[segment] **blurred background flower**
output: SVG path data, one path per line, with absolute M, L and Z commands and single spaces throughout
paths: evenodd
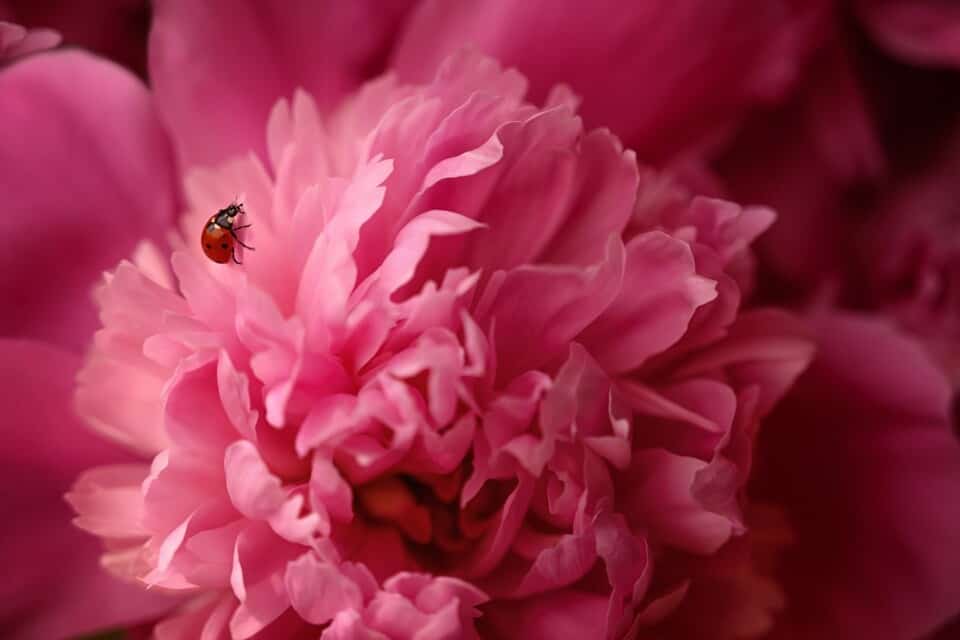
M 0 192 L 4 205 L 0 292 L 8 302 L 2 326 L 7 363 L 33 362 L 52 381 L 70 378 L 98 323 L 89 292 L 102 273 L 148 237 L 162 244 L 184 207 L 178 177 L 199 164 L 214 164 L 251 149 L 267 160 L 263 125 L 275 101 L 304 86 L 326 114 L 362 82 L 391 67 L 402 81 L 428 81 L 445 55 L 466 44 L 518 68 L 529 79 L 531 99 L 541 103 L 557 81 L 571 85 L 588 127 L 608 126 L 658 172 L 641 176 L 664 190 L 642 189 L 638 211 L 661 210 L 664 196 L 683 199 L 692 191 L 774 206 L 781 217 L 759 241 L 758 287 L 746 304 L 784 304 L 804 311 L 819 348 L 816 361 L 760 429 L 749 495 L 776 508 L 746 511 L 746 534 L 733 538 L 708 563 L 698 558 L 676 615 L 659 622 L 658 637 L 703 637 L 702 622 L 744 638 L 772 627 L 774 637 L 921 637 L 960 609 L 953 577 L 957 568 L 956 444 L 949 423 L 957 366 L 956 183 L 957 11 L 949 2 L 845 2 L 745 2 L 644 3 L 636 8 L 486 2 L 468 5 L 434 2 L 255 5 L 245 2 L 157 2 L 149 12 L 142 4 L 0 3 L 0 20 L 59 31 L 67 45 L 88 47 L 144 76 L 144 33 L 150 24 L 150 92 L 115 66 L 81 56 L 66 66 L 49 53 L 25 57 L 0 70 Z M 4 452 L 10 470 L 28 468 L 51 481 L 8 496 L 7 512 L 37 515 L 16 531 L 26 539 L 73 546 L 64 505 L 52 498 L 70 484 L 66 471 L 130 459 L 69 424 L 67 384 L 51 382 L 44 390 L 51 412 L 31 410 L 37 429 L 18 417 Z M 159 617 L 158 604 L 130 594 L 108 596 L 111 607 L 69 609 L 70 594 L 94 593 L 67 581 L 50 590 L 52 555 L 23 569 L 35 587 L 7 600 L 1 623 L 17 637 L 43 638 Z M 17 365 L 4 400 L 8 418 L 19 416 L 32 379 Z M 92 546 L 71 556 L 77 576 L 101 585 Z M 563 614 L 564 608 L 548 603 L 505 613 L 508 620 Z M 751 259 L 744 253 L 730 274 L 749 292 Z M 46 438 L 69 427 L 68 451 L 45 448 Z M 11 567 L 23 566 L 17 542 L 4 546 Z

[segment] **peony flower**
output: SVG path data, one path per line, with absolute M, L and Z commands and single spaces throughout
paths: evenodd
M 669 173 L 638 171 L 610 134 L 588 128 L 609 123 L 645 158 L 673 159 L 713 148 L 752 105 L 784 96 L 819 32 L 822 7 L 777 4 L 792 17 L 753 32 L 751 3 L 724 3 L 688 33 L 642 17 L 623 15 L 624 38 L 588 27 L 591 11 L 562 11 L 532 23 L 502 7 L 506 20 L 426 20 L 444 7 L 423 3 L 403 27 L 408 4 L 283 5 L 282 10 L 224 2 L 157 2 L 151 40 L 152 94 L 117 68 L 76 53 L 35 56 L 0 73 L 0 139 L 5 229 L 5 334 L 48 339 L 73 349 L 87 341 L 94 319 L 87 286 L 108 265 L 113 271 L 97 293 L 104 325 L 81 378 L 78 404 L 96 429 L 138 451 L 139 461 L 110 452 L 84 458 L 83 432 L 55 416 L 71 446 L 62 452 L 25 439 L 40 475 L 108 462 L 121 464 L 85 473 L 71 492 L 81 525 L 105 537 L 109 569 L 165 601 L 99 593 L 86 582 L 94 563 L 69 533 L 5 560 L 19 577 L 55 561 L 49 548 L 73 548 L 77 581 L 30 578 L 3 613 L 23 638 L 45 638 L 135 622 L 160 637 L 400 637 L 605 637 L 920 637 L 955 612 L 957 514 L 949 507 L 959 464 L 942 381 L 915 344 L 875 319 L 823 316 L 801 323 L 782 313 L 746 308 L 754 277 L 750 246 L 773 217 L 767 211 L 691 195 L 678 181 L 718 194 L 725 186 L 703 169 L 673 163 Z M 195 246 L 203 220 L 236 198 L 245 204 L 250 227 L 242 266 L 211 264 Z M 531 84 L 481 58 L 459 58 L 454 73 L 434 74 L 446 53 L 431 40 L 472 44 L 519 67 Z M 33 358 L 38 374 L 25 380 L 68 379 L 73 363 L 12 346 L 10 363 Z M 34 439 L 54 431 L 32 427 L 12 381 L 4 413 Z M 398 29 L 403 34 L 392 57 L 406 86 L 384 78 L 354 94 L 358 82 L 383 68 Z M 638 83 L 613 62 L 651 58 L 660 82 Z M 66 384 L 42 386 L 53 416 L 66 415 Z M 64 485 L 51 484 L 9 504 L 49 505 Z M 586 132 L 573 112 L 574 97 L 553 85 L 566 79 L 585 97 Z M 571 61 L 558 46 L 523 47 L 522 42 L 570 42 L 574 34 L 585 43 Z M 412 143 L 433 118 L 444 119 L 430 150 Z M 323 297 L 300 295 L 307 274 L 322 275 Z M 756 172 L 782 156 L 760 146 L 752 155 Z M 176 178 L 154 105 L 174 145 L 182 176 Z M 182 210 L 181 231 L 171 245 L 158 242 Z M 816 340 L 818 356 L 792 391 Z M 42 527 L 21 518 L 23 540 Z M 89 618 L 91 593 L 107 608 Z M 36 234 L 36 217 L 55 222 Z M 333 245 L 312 252 L 321 236 Z
M 698 566 L 747 529 L 743 491 L 749 476 L 752 434 L 809 360 L 812 346 L 801 327 L 779 312 L 738 308 L 749 278 L 748 244 L 773 221 L 772 212 L 705 198 L 658 199 L 630 153 L 606 130 L 584 131 L 568 90 L 557 88 L 542 107 L 526 102 L 524 77 L 477 55 L 451 57 L 429 84 L 400 85 L 389 75 L 370 83 L 324 117 L 305 91 L 277 103 L 264 126 L 268 162 L 248 153 L 186 175 L 187 210 L 170 257 L 149 243 L 111 272 L 96 294 L 103 325 L 78 381 L 77 409 L 97 431 L 145 455 L 143 464 L 96 468 L 82 475 L 68 496 L 81 526 L 108 541 L 105 567 L 147 586 L 190 596 L 183 610 L 156 626 L 160 638 L 280 636 L 304 628 L 324 637 L 472 637 L 523 633 L 541 638 L 572 624 L 593 637 L 618 637 L 660 623 L 681 603 Z M 217 265 L 204 257 L 195 239 L 212 212 L 236 199 L 250 223 L 239 265 Z

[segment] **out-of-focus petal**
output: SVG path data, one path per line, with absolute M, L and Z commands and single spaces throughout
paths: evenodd
M 0 62 L 31 53 L 55 47 L 60 43 L 61 37 L 59 33 L 50 29 L 27 29 L 21 25 L 0 20 Z M 0 13 L 0 18 L 4 17 Z
M 0 75 L 0 171 L 0 199 L 3 209 L 0 226 L 5 248 L 0 253 L 0 297 L 6 302 L 0 322 L 0 334 L 44 339 L 75 350 L 85 346 L 96 324 L 96 314 L 90 291 L 103 270 L 131 252 L 137 241 L 145 237 L 161 237 L 173 220 L 176 193 L 171 157 L 145 87 L 132 75 L 113 64 L 77 51 L 40 54 L 11 66 Z
M 171 606 L 171 599 L 158 593 L 147 594 L 140 587 L 120 582 L 103 570 L 97 558 L 102 550 L 97 539 L 71 525 L 71 511 L 62 497 L 78 473 L 94 465 L 132 461 L 126 454 L 94 436 L 71 412 L 71 390 L 79 359 L 63 350 L 32 341 L 0 339 L 0 413 L 3 417 L 3 444 L 0 448 L 0 469 L 5 487 L 0 508 L 15 524 L 4 528 L 0 536 L 0 555 L 7 578 L 0 584 L 0 620 L 6 637 L 21 640 L 44 640 L 77 635 L 156 618 Z
M 950 0 L 856 0 L 855 5 L 858 16 L 876 40 L 892 54 L 917 64 L 959 66 L 960 62 L 960 5 Z
M 55 29 L 66 45 L 80 47 L 116 62 L 142 76 L 145 72 L 147 35 L 150 17 L 150 2 L 146 0 L 0 0 L 0 20 L 11 20 L 36 31 Z
M 960 609 L 960 552 L 955 542 L 960 536 L 960 509 L 954 495 L 960 483 L 960 446 L 950 428 L 948 384 L 918 346 L 878 321 L 852 316 L 827 316 L 815 319 L 820 349 L 816 360 L 762 429 L 754 491 L 759 497 L 780 502 L 795 533 L 795 544 L 787 548 L 782 577 L 788 604 L 780 631 L 785 638 L 854 637 L 886 639 L 917 638 L 931 632 Z
M 520 69 L 530 79 L 533 99 L 544 100 L 554 85 L 567 82 L 582 99 L 582 112 L 589 126 L 609 126 L 644 157 L 660 159 L 690 145 L 704 142 L 738 119 L 747 107 L 779 97 L 789 87 L 810 44 L 820 38 L 814 28 L 830 2 L 781 0 L 759 3 L 741 0 L 620 3 L 538 2 L 512 2 L 461 3 L 438 1 L 423 2 L 412 15 L 392 57 L 401 79 L 427 80 L 447 54 L 469 45 Z
M 809 67 L 807 80 L 795 100 L 780 109 L 754 117 L 721 160 L 720 170 L 734 199 L 771 206 L 778 212 L 777 222 L 759 242 L 759 256 L 780 277 L 799 287 L 812 287 L 841 267 L 846 257 L 853 220 L 847 215 L 847 198 L 854 188 L 884 174 L 886 162 L 860 79 L 842 42 L 838 41 L 822 50 Z
M 253 0 L 197 2 L 190 0 L 164 0 L 156 3 L 149 45 L 150 75 L 163 117 L 172 134 L 183 167 L 218 162 L 234 154 L 256 150 L 266 159 L 266 141 L 262 128 L 275 102 L 301 87 L 309 91 L 324 109 L 328 109 L 363 81 L 381 71 L 390 41 L 408 7 L 408 0 L 385 2 L 315 2 L 310 0 L 265 4 Z

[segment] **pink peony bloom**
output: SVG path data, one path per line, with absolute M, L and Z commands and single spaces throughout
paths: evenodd
M 104 325 L 78 381 L 77 408 L 96 430 L 152 459 L 148 464 L 96 468 L 81 476 L 69 496 L 78 525 L 108 540 L 107 568 L 158 589 L 191 596 L 188 606 L 156 627 L 160 638 L 279 636 L 309 627 L 325 638 L 428 638 L 513 636 L 555 637 L 550 630 L 574 624 L 588 637 L 616 637 L 661 623 L 681 603 L 698 566 L 747 529 L 743 491 L 749 476 L 751 442 L 760 422 L 807 364 L 813 345 L 796 322 L 779 312 L 738 308 L 749 281 L 749 243 L 773 221 L 772 212 L 706 198 L 660 198 L 662 190 L 606 130 L 584 131 L 568 91 L 558 87 L 542 108 L 525 101 L 525 78 L 479 56 L 450 57 L 430 83 L 400 86 L 390 75 L 372 82 L 324 116 L 305 91 L 277 103 L 264 126 L 268 162 L 248 153 L 186 175 L 187 209 L 171 257 L 149 244 L 113 271 L 96 293 Z M 195 240 L 209 215 L 235 198 L 243 203 L 250 224 L 240 267 L 206 260 Z M 764 605 L 765 631 L 779 600 Z
M 957 610 L 957 449 L 949 428 L 944 383 L 912 342 L 874 320 L 825 316 L 805 329 L 784 314 L 742 308 L 754 280 L 749 244 L 771 221 L 767 211 L 691 196 L 671 178 L 640 170 L 607 132 L 584 132 L 559 81 L 569 80 L 583 96 L 587 126 L 610 124 L 646 158 L 673 158 L 710 147 L 753 105 L 783 96 L 819 33 L 820 4 L 777 3 L 792 20 L 757 21 L 755 2 L 725 2 L 708 15 L 682 3 L 675 30 L 638 12 L 616 23 L 629 37 L 607 37 L 585 9 L 530 22 L 507 7 L 457 20 L 427 20 L 443 6 L 424 3 L 403 27 L 408 2 L 373 11 L 362 3 L 284 3 L 283 9 L 171 0 L 157 3 L 151 46 L 152 95 L 122 70 L 78 53 L 47 54 L 20 61 L 1 73 L 0 123 L 3 218 L 4 335 L 39 337 L 77 350 L 95 323 L 87 286 L 107 266 L 116 267 L 97 293 L 104 325 L 81 380 L 78 403 L 94 427 L 138 451 L 138 459 L 92 448 L 62 411 L 74 362 L 14 348 L 9 363 L 31 360 L 35 373 L 5 383 L 13 431 L 36 438 L 64 427 L 63 450 L 16 436 L 5 459 L 15 461 L 34 451 L 38 476 L 63 478 L 7 494 L 18 537 L 5 560 L 19 582 L 7 594 L 3 628 L 39 640 L 120 624 L 154 627 L 159 638 L 273 637 L 605 637 L 920 638 Z M 860 99 L 844 89 L 812 109 L 835 124 L 811 139 L 829 151 L 825 175 L 867 175 L 861 126 L 841 126 Z M 252 223 L 243 267 L 209 264 L 195 247 L 202 219 L 239 196 Z M 21 506 L 65 525 L 59 493 L 78 468 L 114 464 L 85 474 L 70 493 L 82 525 L 105 538 L 110 570 L 152 588 L 147 602 L 92 573 L 94 547 Z M 458 59 L 460 74 L 434 75 L 447 51 L 421 45 L 409 33 L 431 42 L 469 42 L 518 66 L 531 84 L 479 58 Z M 780 148 L 760 144 L 744 157 L 749 169 L 774 168 L 769 185 L 798 173 Z M 395 54 L 405 87 L 384 78 L 354 94 L 358 82 L 380 71 L 401 28 Z M 806 75 L 843 89 L 851 67 L 815 60 Z M 640 83 L 614 63 L 634 48 L 658 82 Z M 54 418 L 34 421 L 16 401 L 41 388 Z M 723 192 L 723 183 L 685 168 L 682 178 L 704 192 Z M 829 177 L 793 190 L 787 206 L 823 191 Z M 159 242 L 179 211 L 186 211 L 173 251 Z M 72 580 L 59 579 L 61 548 L 71 548 Z M 820 353 L 794 391 L 786 391 L 811 357 L 813 338 Z M 789 119 L 760 142 L 779 140 L 797 123 Z M 35 234 L 37 215 L 52 221 L 48 234 Z M 170 154 L 153 103 L 176 150 Z

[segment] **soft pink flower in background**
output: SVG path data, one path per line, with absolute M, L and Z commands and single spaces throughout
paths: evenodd
M 170 367 L 183 348 L 185 353 L 208 352 L 207 338 L 235 335 L 228 351 L 242 354 L 230 362 L 244 371 L 244 354 L 259 350 L 258 359 L 249 358 L 250 391 L 265 377 L 275 418 L 278 399 L 285 400 L 294 418 L 306 411 L 313 394 L 276 377 L 296 363 L 299 314 L 288 315 L 297 296 L 290 285 L 298 271 L 270 272 L 266 264 L 299 264 L 298 252 L 281 253 L 269 247 L 294 240 L 268 240 L 283 227 L 284 216 L 295 212 L 294 196 L 311 173 L 344 172 L 357 159 L 343 150 L 388 104 L 362 112 L 363 99 L 341 106 L 343 99 L 360 81 L 377 74 L 389 59 L 396 63 L 402 79 L 430 80 L 448 49 L 470 44 L 515 65 L 530 78 L 532 95 L 538 103 L 547 100 L 550 87 L 562 80 L 573 84 L 583 103 L 588 126 L 613 125 L 646 159 L 669 160 L 673 177 L 642 172 L 639 201 L 623 236 L 626 245 L 655 226 L 692 249 L 698 276 L 718 281 L 718 298 L 698 309 L 685 338 L 629 375 L 619 371 L 615 359 L 632 356 L 601 349 L 592 362 L 586 355 L 598 346 L 587 341 L 585 352 L 564 353 L 569 362 L 560 357 L 538 367 L 546 374 L 542 387 L 504 386 L 511 367 L 525 367 L 503 356 L 516 348 L 499 343 L 510 335 L 487 334 L 488 350 L 502 356 L 486 366 L 497 372 L 492 381 L 467 375 L 477 361 L 447 357 L 459 349 L 471 355 L 463 318 L 420 316 L 422 322 L 440 322 L 454 338 L 438 338 L 435 331 L 420 335 L 416 348 L 394 353 L 401 364 L 384 378 L 398 380 L 394 390 L 407 387 L 414 398 L 450 397 L 451 386 L 442 384 L 459 376 L 416 373 L 419 363 L 431 363 L 436 370 L 457 371 L 469 390 L 486 403 L 506 395 L 509 399 L 477 414 L 496 425 L 490 432 L 513 436 L 502 452 L 488 452 L 494 463 L 488 471 L 531 474 L 520 462 L 545 460 L 540 477 L 561 476 L 569 491 L 546 490 L 548 515 L 550 500 L 567 505 L 573 496 L 584 496 L 583 513 L 595 516 L 560 522 L 570 527 L 556 553 L 536 556 L 557 532 L 555 519 L 541 522 L 545 508 L 534 499 L 510 550 L 500 562 L 468 576 L 492 599 L 479 606 L 486 614 L 479 622 L 488 633 L 505 628 L 509 638 L 519 627 L 532 636 L 556 637 L 598 619 L 582 633 L 595 633 L 622 606 L 644 608 L 638 622 L 654 637 L 751 636 L 773 627 L 774 637 L 919 637 L 957 611 L 956 576 L 958 558 L 949 541 L 957 538 L 957 510 L 951 497 L 957 484 L 957 448 L 948 428 L 948 391 L 915 345 L 876 319 L 827 315 L 811 322 L 821 353 L 784 404 L 762 423 L 760 447 L 750 447 L 756 424 L 744 420 L 755 380 L 761 390 L 783 389 L 798 372 L 809 351 L 806 341 L 789 324 L 749 311 L 733 324 L 733 335 L 708 337 L 710 328 L 733 320 L 737 291 L 749 292 L 752 272 L 748 253 L 742 249 L 765 224 L 756 214 L 737 217 L 735 208 L 713 212 L 698 199 L 696 207 L 676 179 L 719 193 L 726 187 L 704 170 L 702 152 L 716 152 L 758 104 L 768 104 L 792 95 L 798 79 L 816 77 L 812 69 L 827 69 L 826 82 L 849 87 L 842 82 L 849 64 L 834 64 L 825 52 L 832 32 L 822 28 L 834 17 L 831 3 L 772 3 L 759 21 L 754 3 L 653 3 L 609 21 L 607 14 L 578 6 L 576 10 L 539 10 L 539 16 L 509 5 L 488 4 L 479 12 L 471 6 L 400 3 L 385 11 L 361 3 L 331 6 L 285 4 L 283 9 L 254 9 L 247 2 L 159 3 L 153 28 L 151 74 L 154 97 L 116 68 L 75 54 L 24 61 L 0 73 L 0 165 L 17 179 L 3 183 L 6 210 L 4 238 L 10 238 L 3 280 L 5 298 L 18 302 L 5 314 L 4 334 L 52 341 L 76 352 L 88 341 L 95 315 L 87 294 L 98 273 L 131 252 L 138 238 L 161 239 L 183 207 L 164 138 L 153 114 L 153 98 L 185 174 L 196 163 L 219 163 L 253 149 L 266 166 L 293 178 L 282 187 L 278 181 L 270 204 L 251 207 L 257 251 L 246 256 L 253 286 L 232 283 L 213 288 L 198 288 L 244 301 L 237 314 L 211 311 L 209 317 L 244 320 L 238 325 L 195 323 L 194 311 L 186 327 L 152 316 L 137 332 L 163 322 L 161 334 L 178 336 L 183 345 L 157 337 L 132 360 L 132 372 L 144 373 L 143 363 L 160 357 L 167 369 L 153 369 L 151 375 L 172 376 L 176 384 L 163 394 L 144 378 L 120 377 L 147 396 L 126 396 L 126 402 L 93 403 L 93 413 L 110 413 L 100 426 L 162 410 L 169 431 L 150 431 L 176 442 L 164 465 L 157 464 L 152 503 L 161 520 L 176 516 L 161 504 L 163 486 L 178 488 L 179 461 L 207 469 L 224 428 L 224 418 L 217 419 L 218 401 L 235 408 L 238 395 L 221 399 L 219 366 L 202 360 L 185 363 L 179 370 Z M 212 626 L 223 624 L 239 589 L 248 613 L 284 590 L 294 604 L 270 629 L 285 638 L 282 625 L 302 626 L 301 612 L 313 620 L 327 615 L 328 609 L 306 608 L 302 589 L 311 575 L 328 575 L 332 565 L 340 569 L 326 585 L 340 585 L 325 603 L 348 603 L 338 624 L 350 632 L 389 623 L 378 612 L 396 613 L 414 602 L 420 622 L 438 606 L 432 625 L 470 623 L 469 609 L 482 598 L 473 586 L 437 579 L 386 576 L 398 568 L 369 563 L 378 583 L 371 583 L 361 569 L 340 561 L 346 553 L 336 533 L 334 551 L 325 544 L 313 552 L 326 563 L 303 560 L 291 568 L 290 590 L 286 584 L 264 587 L 257 579 L 270 574 L 270 566 L 245 573 L 237 579 L 232 569 L 223 583 L 224 564 L 235 565 L 218 544 L 236 532 L 198 533 L 217 513 L 217 503 L 236 516 L 229 484 L 206 495 L 209 486 L 198 483 L 196 500 L 212 494 L 216 499 L 191 519 L 179 548 L 173 536 L 166 580 L 173 580 L 178 570 L 209 581 L 206 591 L 223 594 L 221 599 L 193 601 L 198 609 L 164 625 L 167 633 L 197 638 L 194 625 L 209 618 Z M 577 475 L 570 469 L 562 446 L 546 445 L 564 432 L 544 432 L 539 416 L 535 430 L 517 435 L 517 416 L 530 415 L 516 399 L 540 393 L 540 404 L 570 411 L 563 390 L 579 386 L 592 398 L 605 391 L 595 382 L 614 372 L 614 397 L 623 392 L 625 375 L 671 397 L 677 406 L 710 397 L 676 417 L 691 435 L 679 439 L 677 429 L 665 430 L 666 423 L 638 418 L 631 437 L 631 460 L 642 460 L 647 476 L 617 470 L 625 439 L 614 418 L 610 435 L 587 434 L 580 429 L 563 437 L 589 438 L 589 447 L 577 447 L 580 455 L 601 451 L 615 479 L 627 474 L 631 486 L 652 487 L 627 504 L 614 499 L 613 510 L 627 516 L 625 525 L 635 539 L 645 540 L 639 548 L 624 537 L 624 523 L 608 516 L 609 501 L 588 499 L 585 496 L 630 495 L 622 482 L 591 484 L 577 492 Z M 392 537 L 423 540 L 427 521 L 446 520 L 443 498 L 465 478 L 419 478 L 414 487 L 387 480 L 368 484 L 356 467 L 342 467 L 358 499 L 354 505 L 358 520 L 393 523 Z M 916 63 L 951 61 L 949 12 L 935 2 L 913 3 L 915 10 L 898 9 L 896 2 L 858 3 L 865 25 L 894 52 Z M 22 637 L 49 638 L 50 628 L 89 630 L 92 626 L 155 619 L 161 612 L 154 601 L 136 602 L 134 596 L 110 596 L 106 616 L 79 618 L 77 612 L 98 613 L 90 607 L 62 606 L 74 594 L 73 602 L 85 603 L 93 590 L 62 583 L 57 599 L 37 597 L 29 607 L 10 599 L 3 625 L 16 620 Z M 322 469 L 304 469 L 287 440 L 295 428 L 275 431 L 262 416 L 267 396 L 253 394 L 254 406 L 262 411 L 254 431 L 257 455 L 287 488 L 308 476 L 315 481 L 325 476 Z M 242 193 L 257 192 L 260 179 L 243 179 L 232 173 L 251 160 L 233 162 L 226 170 L 195 174 L 186 201 L 197 219 Z M 260 486 L 237 520 L 248 530 L 238 548 L 237 567 L 251 563 L 250 546 L 276 523 L 287 535 L 297 536 L 279 524 L 284 518 L 267 513 L 279 501 L 292 511 L 298 492 L 282 497 L 269 480 Z M 315 96 L 326 131 L 275 126 L 264 136 L 264 127 L 275 101 L 303 85 Z M 422 477 L 423 467 L 405 468 L 388 453 L 417 449 L 385 421 L 368 441 L 353 443 L 338 455 L 354 460 L 372 460 Z M 416 132 L 403 130 L 398 140 L 378 139 L 377 143 L 399 150 L 387 181 L 383 211 L 397 210 L 427 168 L 400 161 L 416 157 L 401 141 Z M 454 263 L 459 235 L 424 241 L 411 229 L 396 246 L 426 251 L 423 266 L 412 275 L 416 283 Z M 389 214 L 377 214 L 357 239 L 358 278 L 369 274 L 389 246 L 400 222 L 383 225 Z M 37 464 L 74 470 L 96 464 L 131 460 L 112 450 L 87 447 L 75 428 L 70 448 L 51 457 L 39 456 Z M 704 396 L 705 386 L 682 390 L 689 374 L 738 391 L 737 408 L 726 442 L 695 435 L 707 424 L 695 416 L 722 425 L 723 394 Z M 939 222 L 904 225 L 900 214 L 883 214 L 883 228 L 898 232 L 864 234 L 897 256 L 901 228 L 904 236 L 932 240 L 934 248 L 945 246 Z M 113 306 L 132 292 L 123 288 L 136 273 L 129 265 L 118 270 L 100 301 L 110 310 L 104 317 L 108 325 L 127 330 L 136 304 Z M 488 187 L 481 178 L 493 171 L 440 182 L 429 193 L 451 200 L 451 210 L 480 200 Z M 285 141 L 319 137 L 329 141 L 317 146 L 336 152 L 317 165 L 305 164 L 302 154 L 278 163 L 275 152 Z M 483 246 L 483 237 L 508 228 L 521 237 L 547 237 L 549 229 L 515 227 L 527 220 L 519 206 L 509 227 L 504 222 L 463 233 L 465 246 Z M 418 288 L 406 285 L 397 296 L 375 299 L 363 312 L 368 323 L 350 327 L 357 335 L 372 336 L 377 313 L 414 306 L 403 300 Z M 870 142 L 861 121 L 817 98 L 809 109 Z M 743 157 L 752 158 L 754 168 L 775 167 L 786 147 L 771 144 L 774 135 Z M 870 145 L 845 145 L 856 152 L 845 162 L 827 161 L 828 177 L 836 168 L 863 176 L 862 168 L 882 166 L 857 152 Z M 470 131 L 485 115 L 491 123 L 508 114 L 462 109 L 445 132 Z M 427 415 L 417 434 L 429 433 L 438 426 L 435 416 L 449 414 L 449 402 L 415 404 L 410 416 Z M 482 317 L 453 277 L 432 294 Z M 9 345 L 12 362 L 37 352 L 38 368 L 57 367 L 61 381 L 69 367 L 42 356 L 44 347 Z M 522 175 L 546 155 L 543 147 L 556 137 L 530 140 L 532 151 L 503 174 Z M 110 476 L 87 475 L 74 498 L 95 495 L 90 489 L 129 479 L 128 470 Z M 503 254 L 487 251 L 462 255 L 463 262 L 507 259 L 517 251 L 539 249 L 501 241 Z M 133 255 L 151 278 L 165 282 L 157 253 L 142 247 Z M 905 180 L 883 211 L 908 210 L 914 193 L 924 193 Z M 645 500 L 678 499 L 678 520 L 657 520 Z M 683 487 L 692 470 L 701 480 L 688 495 L 658 490 L 657 479 L 678 479 Z M 232 449 L 234 469 L 252 469 L 250 477 L 265 477 L 243 446 Z M 510 603 L 502 598 L 509 583 L 548 590 Z M 590 559 L 584 548 L 606 558 L 571 586 L 559 586 Z M 636 603 L 624 596 L 638 566 L 655 569 L 633 584 L 646 596 Z M 67 409 L 64 385 L 50 385 L 51 416 Z M 300 364 L 292 368 L 303 382 L 315 384 L 329 372 Z M 78 579 L 98 580 L 91 557 L 76 554 Z M 52 504 L 50 496 L 63 489 L 67 477 L 36 492 L 35 504 Z M 297 524 L 323 529 L 323 511 L 285 514 L 301 517 Z M 647 451 L 661 447 L 688 462 L 673 468 Z M 108 557 L 114 570 L 137 573 L 115 546 Z M 561 231 L 578 237 L 570 245 L 599 246 L 598 239 L 574 228 Z M 561 167 L 578 145 L 553 149 L 551 167 Z M 464 404 L 462 384 L 453 389 L 457 417 L 479 408 Z M 344 528 L 343 511 L 324 506 L 333 533 Z M 389 555 L 407 563 L 423 563 L 408 544 Z M 819 156 L 787 167 L 767 179 L 772 182 L 792 175 L 792 167 L 815 166 Z M 97 352 L 117 354 L 116 334 L 105 332 Z M 367 550 L 347 549 L 360 559 L 383 543 L 384 536 L 356 536 L 371 541 Z M 462 171 L 468 162 L 491 162 L 491 157 L 471 157 L 445 166 L 445 170 Z M 199 229 L 196 218 L 183 228 L 191 252 Z M 34 216 L 53 221 L 47 235 L 35 233 Z M 290 119 L 303 125 L 313 117 L 304 117 L 302 96 Z M 88 364 L 87 384 L 96 381 L 102 357 Z M 205 428 L 185 429 L 213 406 L 214 420 L 198 422 Z M 754 459 L 755 472 L 747 500 L 742 485 Z M 538 211 L 566 197 L 558 191 L 538 204 Z M 603 415 L 598 409 L 577 421 L 594 426 Z M 137 405 L 146 398 L 165 397 L 163 408 Z M 927 185 L 948 184 L 935 178 L 949 173 L 931 168 Z M 936 273 L 943 261 L 925 259 L 923 271 Z M 313 310 L 329 322 L 329 308 L 315 300 Z M 50 579 L 33 579 L 36 589 L 20 594 L 41 593 Z M 489 500 L 494 514 L 503 494 L 479 495 Z M 79 76 L 82 85 L 98 89 L 90 94 L 73 92 Z M 269 298 L 279 305 L 284 322 L 269 312 Z M 711 230 L 710 215 L 733 217 Z M 86 519 L 85 525 L 106 528 L 118 523 Z M 637 519 L 651 523 L 644 536 L 635 532 Z M 417 465 L 440 463 L 429 455 L 414 457 Z M 764 359 L 764 366 L 741 363 L 735 357 Z M 411 114 L 409 122 L 422 124 L 430 112 Z M 483 274 L 472 291 L 493 287 Z M 612 179 L 607 170 L 597 170 L 589 180 Z M 190 552 L 212 561 L 210 566 L 197 566 Z M 597 265 L 609 265 L 616 255 L 605 252 Z M 20 429 L 33 439 L 50 430 Z M 368 389 L 359 405 L 369 409 L 372 396 Z M 788 234 L 775 254 L 791 250 Z M 431 542 L 442 548 L 453 543 L 441 536 Z M 503 462 L 526 450 L 539 455 L 519 455 L 512 466 Z M 356 343 L 341 345 L 346 350 L 373 348 Z M 511 93 L 493 82 L 488 93 Z M 609 277 L 609 270 L 594 269 L 593 278 Z M 345 505 L 337 492 L 321 497 Z M 523 585 L 514 577 L 533 567 Z M 258 288 L 271 294 L 265 299 L 248 292 Z M 930 186 L 931 200 L 947 192 Z M 354 299 L 376 294 L 376 288 L 353 295 Z M 775 331 L 789 332 L 786 342 L 775 339 Z M 515 316 L 491 307 L 488 315 Z M 916 288 L 940 300 L 928 285 Z M 349 283 L 349 269 L 334 272 Z M 454 550 L 437 556 L 463 559 Z M 222 460 L 214 475 L 227 476 Z M 381 97 L 389 103 L 399 96 L 385 92 Z M 581 175 L 578 167 L 556 175 Z M 23 446 L 43 451 L 34 439 Z M 181 283 L 185 296 L 199 294 Z M 47 530 L 72 535 L 64 526 Z M 316 349 L 305 332 L 302 344 Z M 368 91 L 365 100 L 376 101 L 376 91 Z M 228 412 L 226 422 L 233 424 L 237 412 Z M 730 487 L 742 487 L 731 502 Z M 740 472 L 731 476 L 725 459 Z M 609 332 L 593 329 L 594 340 Z M 524 183 L 525 197 L 537 197 Z M 518 202 L 513 190 L 504 202 Z M 480 522 L 492 514 L 480 508 Z M 793 191 L 806 197 L 814 188 Z M 159 567 L 160 556 L 145 559 Z M 557 102 L 567 102 L 563 94 L 553 94 Z M 949 255 L 941 249 L 923 255 Z M 371 366 L 389 368 L 386 359 Z M 16 403 L 24 393 L 6 396 Z M 298 42 L 296 46 L 278 47 L 281 42 Z M 702 333 L 704 346 L 691 337 Z M 311 268 L 324 272 L 325 266 L 314 263 Z M 756 410 L 763 414 L 769 407 L 762 403 Z M 608 562 L 618 570 L 606 575 Z M 565 42 L 567 47 L 551 47 L 552 42 Z M 159 287 L 149 284 L 138 295 Z M 740 515 L 730 509 L 747 505 Z M 712 544 L 730 538 L 716 550 Z M 455 429 L 440 435 L 449 440 Z M 345 119 L 342 114 L 364 115 Z

